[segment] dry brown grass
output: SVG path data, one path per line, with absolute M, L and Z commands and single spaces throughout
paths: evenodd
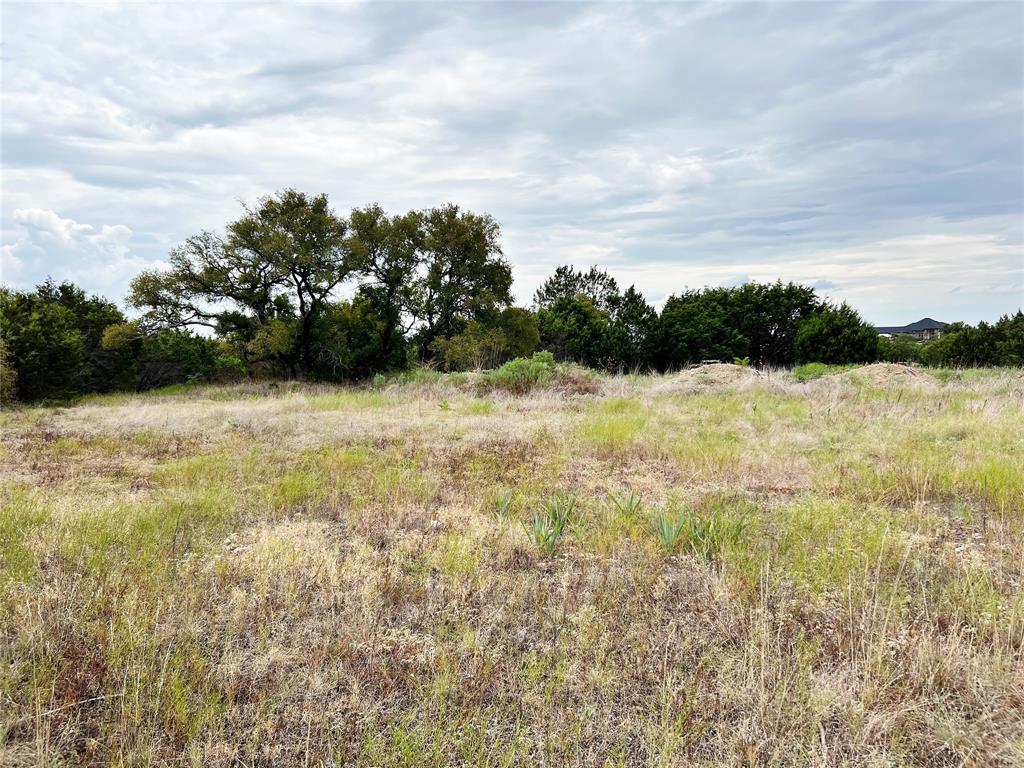
M 3 414 L 0 580 L 0 765 L 176 765 L 995 766 L 1024 765 L 1024 379 L 1014 372 L 986 372 L 912 384 L 862 371 L 798 383 L 780 372 L 695 382 L 675 378 L 606 377 L 592 395 L 541 390 L 522 397 L 486 393 L 465 376 L 371 390 L 253 385 L 102 398 L 68 409 L 27 409 Z M 550 556 L 533 544 L 522 523 L 543 522 L 558 494 L 576 494 L 574 510 Z M 658 521 L 680 521 L 679 539 L 666 542 Z

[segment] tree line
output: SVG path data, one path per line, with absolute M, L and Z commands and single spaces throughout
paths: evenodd
M 143 272 L 132 280 L 126 302 L 137 316 L 130 321 L 114 303 L 67 283 L 46 282 L 30 292 L 0 288 L 0 399 L 61 399 L 92 392 L 147 389 L 186 381 L 228 381 L 253 376 L 349 382 L 423 363 L 445 370 L 487 369 L 543 349 L 556 358 L 610 371 L 665 371 L 712 359 L 779 368 L 810 361 L 838 364 L 891 360 L 918 361 L 933 365 L 1021 365 L 1024 361 L 1024 316 L 1019 312 L 992 325 L 954 326 L 932 343 L 883 339 L 847 305 L 832 305 L 806 286 L 780 282 L 686 291 L 670 296 L 659 313 L 633 285 L 623 290 L 607 271 L 560 266 L 536 291 L 531 308 L 513 306 L 511 266 L 502 252 L 499 225 L 492 217 L 463 210 L 454 204 L 393 215 L 374 204 L 341 217 L 330 208 L 327 197 L 286 189 L 248 208 L 221 232 L 201 232 L 171 252 L 167 270 Z

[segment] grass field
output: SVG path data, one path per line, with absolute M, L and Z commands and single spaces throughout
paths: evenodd
M 434 377 L 359 389 L 264 384 L 100 397 L 70 408 L 28 408 L 3 413 L 0 533 L 0 761 L 1 765 L 392 766 L 1019 766 L 1024 764 L 1024 381 L 1020 371 L 904 375 L 871 369 L 800 378 L 791 374 L 597 378 L 569 389 L 552 384 L 517 397 L 489 389 L 471 377 Z

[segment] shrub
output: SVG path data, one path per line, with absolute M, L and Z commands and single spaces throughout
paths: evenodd
M 489 387 L 508 391 L 517 394 L 524 394 L 539 386 L 549 383 L 555 376 L 558 366 L 552 353 L 548 351 L 534 353 L 530 358 L 517 358 L 506 363 L 499 368 L 484 374 L 483 381 Z

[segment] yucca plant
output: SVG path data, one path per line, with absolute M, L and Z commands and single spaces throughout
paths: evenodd
M 718 515 L 713 515 L 705 518 L 694 518 L 690 527 L 690 547 L 693 552 L 707 559 L 712 559 L 718 555 L 725 545 L 737 543 L 747 528 L 744 520 L 735 520 Z
M 492 514 L 499 520 L 507 520 L 513 513 L 516 502 L 516 493 L 509 491 L 494 498 L 491 507 Z
M 671 554 L 677 552 L 686 535 L 689 524 L 689 520 L 685 514 L 681 513 L 673 517 L 666 514 L 659 515 L 655 523 L 655 532 L 662 547 L 666 552 Z
M 609 497 L 621 515 L 626 518 L 631 519 L 638 517 L 642 507 L 642 501 L 641 497 L 630 491 L 628 495 L 622 494 L 617 495 L 609 493 Z
M 535 512 L 531 521 L 524 524 L 524 529 L 533 544 L 543 551 L 548 557 L 552 554 L 566 526 L 572 518 L 576 502 L 576 496 L 572 494 L 558 494 L 544 503 L 540 509 Z

